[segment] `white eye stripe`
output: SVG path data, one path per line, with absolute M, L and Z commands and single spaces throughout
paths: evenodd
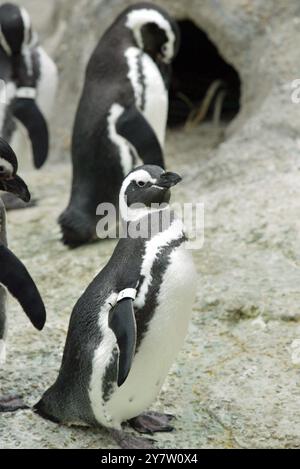
M 4 167 L 6 170 L 12 174 L 13 174 L 14 170 L 14 169 L 11 163 L 6 160 L 5 159 L 0 157 L 0 166 Z
M 24 44 L 28 44 L 29 42 L 30 33 L 31 27 L 31 20 L 29 14 L 25 8 L 21 7 L 20 10 L 21 16 L 23 21 L 24 29 Z
M 175 36 L 170 23 L 165 19 L 161 13 L 153 9 L 147 8 L 142 9 L 137 9 L 130 12 L 127 16 L 126 27 L 132 30 L 136 41 L 139 47 L 143 49 L 143 43 L 142 39 L 141 30 L 142 26 L 148 23 L 155 23 L 160 29 L 164 30 L 167 36 L 168 42 L 164 44 L 165 48 L 164 52 L 167 60 L 171 60 L 174 54 Z
M 142 169 L 141 169 L 131 173 L 131 174 L 127 176 L 123 182 L 121 189 L 121 193 L 125 194 L 128 187 L 132 181 L 141 181 L 146 183 L 149 182 L 155 183 L 156 179 L 151 178 L 150 174 L 146 171 Z
M 0 44 L 8 55 L 11 55 L 11 49 L 2 31 L 2 28 L 0 24 Z
M 134 179 L 137 184 L 143 183 L 141 184 L 145 185 L 149 182 L 153 184 L 158 181 L 156 180 L 158 179 L 154 179 L 150 177 L 150 178 L 145 179 L 147 180 L 141 179 Z
M 144 187 L 147 183 L 151 182 L 149 183 L 154 184 L 157 182 L 157 179 L 154 179 L 150 177 L 146 180 L 140 179 L 136 179 L 135 181 L 139 186 Z
M 130 218 L 131 210 L 127 205 L 126 194 L 126 190 L 133 180 L 137 182 L 139 181 L 146 182 L 144 183 L 150 182 L 154 185 L 157 181 L 157 179 L 152 178 L 150 174 L 145 170 L 141 169 L 133 172 L 126 177 L 121 187 L 119 198 L 119 205 L 121 214 L 123 218 L 129 220 L 126 216 L 127 214 Z M 135 216 L 133 213 L 133 217 Z

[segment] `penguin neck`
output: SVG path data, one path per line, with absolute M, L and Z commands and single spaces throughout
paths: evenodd
M 107 30 L 104 34 L 102 38 L 101 42 L 103 42 L 108 46 L 116 48 L 117 50 L 120 49 L 125 50 L 130 47 L 138 47 L 134 37 L 132 31 L 126 27 L 123 20 L 121 20 L 114 24 L 109 28 Z M 120 42 L 120 37 L 122 39 Z
M 170 208 L 170 207 L 167 203 L 164 208 L 152 209 L 144 209 L 143 214 L 140 208 L 139 213 L 130 213 L 130 219 L 126 218 L 127 219 L 122 218 L 121 231 L 121 237 L 126 237 L 135 239 L 140 238 L 148 240 L 152 238 L 159 233 L 163 232 L 169 228 L 173 222 L 175 218 L 174 212 Z
M 166 212 L 170 212 L 170 207 L 168 203 L 155 204 L 151 207 L 144 206 L 142 207 L 132 208 L 128 207 L 125 203 L 120 202 L 120 212 L 122 221 L 124 224 L 132 222 L 140 222 L 148 217 L 154 216 L 158 214 L 161 214 Z

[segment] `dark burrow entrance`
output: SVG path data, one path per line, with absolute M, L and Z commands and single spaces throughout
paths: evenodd
M 173 72 L 169 95 L 169 107 L 168 126 L 174 128 L 189 123 L 193 125 L 197 125 L 204 121 L 211 120 L 216 122 L 223 121 L 228 122 L 238 113 L 240 105 L 240 79 L 237 71 L 222 58 L 216 47 L 210 40 L 204 31 L 200 29 L 190 20 L 177 21 L 181 32 L 181 44 L 179 52 L 173 63 Z

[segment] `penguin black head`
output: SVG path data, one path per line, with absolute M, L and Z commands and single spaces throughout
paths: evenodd
M 30 198 L 30 194 L 26 184 L 17 174 L 18 166 L 17 158 L 15 154 L 10 146 L 4 139 L 0 138 L 0 190 L 10 192 L 16 195 L 21 198 L 25 202 L 29 202 Z
M 160 61 L 169 64 L 176 55 L 179 48 L 179 37 L 180 35 L 178 26 L 175 20 L 163 9 L 150 3 L 140 3 L 128 8 L 123 14 L 125 17 L 125 25 L 132 31 L 136 44 L 153 58 L 154 61 Z
M 169 202 L 170 198 L 170 188 L 180 182 L 182 178 L 178 174 L 171 172 L 165 172 L 161 167 L 153 165 L 144 165 L 136 168 L 127 175 L 123 182 L 120 192 L 119 202 L 121 214 L 124 219 L 131 219 L 131 210 L 135 213 L 134 218 L 138 209 L 143 209 L 143 213 L 148 211 L 153 204 L 165 204 Z
M 0 44 L 8 55 L 20 54 L 23 45 L 27 45 L 31 43 L 33 35 L 32 30 L 30 17 L 27 11 L 23 8 L 11 3 L 5 3 L 0 6 Z

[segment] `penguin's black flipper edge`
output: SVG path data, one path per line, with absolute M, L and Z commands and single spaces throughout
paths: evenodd
M 124 110 L 124 111 L 116 122 L 116 129 L 117 133 L 128 141 L 136 150 L 140 158 L 143 160 L 144 164 L 150 164 L 157 165 L 164 168 L 163 152 L 159 142 L 155 133 L 151 126 L 134 104 L 132 105 Z
M 6 246 L 0 244 L 0 281 L 17 300 L 32 323 L 38 330 L 42 330 L 46 320 L 46 313 L 44 304 L 39 292 L 32 278 L 23 264 Z
M 43 166 L 47 158 L 49 146 L 49 137 L 47 124 L 43 115 L 37 105 L 34 99 L 28 98 L 16 98 L 12 106 L 12 111 L 15 118 L 17 119 L 23 124 L 27 131 L 31 142 L 34 161 L 34 166 L 38 169 Z
M 111 311 L 109 317 L 109 325 L 116 337 L 119 350 L 118 386 L 120 387 L 125 381 L 130 371 L 136 347 L 136 324 L 133 307 L 133 300 L 130 298 L 125 298 L 116 304 Z

